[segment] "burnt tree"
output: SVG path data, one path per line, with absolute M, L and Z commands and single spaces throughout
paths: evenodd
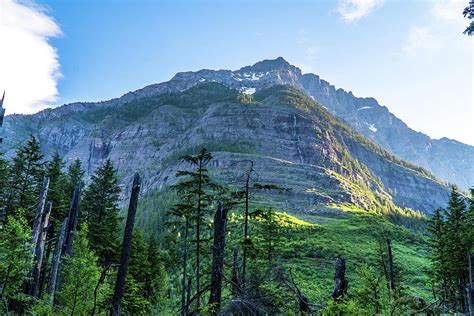
M 345 259 L 338 257 L 335 262 L 335 268 L 334 285 L 334 289 L 332 294 L 332 298 L 336 301 L 341 298 L 346 294 L 348 286 L 348 282 L 345 278 Z
M 68 222 L 65 239 L 63 252 L 62 255 L 66 255 L 71 256 L 72 254 L 73 245 L 74 237 L 78 219 L 79 213 L 80 202 L 81 192 L 81 185 L 79 182 L 75 187 L 68 215 Z
M 390 239 L 387 238 L 387 272 L 389 287 L 390 291 L 394 291 L 395 289 L 394 270 L 393 263 L 393 259 L 391 243 Z
M 33 257 L 35 257 L 36 250 L 36 246 L 38 242 L 41 231 L 41 228 L 43 220 L 45 209 L 46 198 L 48 193 L 50 179 L 46 176 L 43 180 L 43 184 L 38 200 L 38 205 L 36 210 L 32 228 L 31 239 Z
M 227 225 L 227 221 L 228 207 L 223 207 L 220 201 L 214 217 L 214 229 L 213 252 L 211 274 L 211 283 L 209 303 L 212 306 L 213 314 L 217 314 L 221 307 L 222 293 L 222 286 L 223 272 L 225 249 L 225 241 Z
M 48 293 L 51 300 L 54 300 L 54 296 L 57 291 L 58 278 L 59 274 L 59 269 L 62 252 L 65 240 L 67 227 L 68 223 L 68 217 L 62 222 L 60 233 L 56 245 L 52 261 L 52 265 L 51 270 L 50 277 L 48 285 Z
M 120 307 L 123 296 L 125 285 L 125 281 L 131 249 L 132 239 L 139 194 L 140 192 L 141 180 L 138 173 L 134 176 L 128 212 L 123 241 L 120 263 L 117 275 L 114 294 L 112 301 L 112 304 L 110 312 L 111 315 L 120 315 Z
M 43 259 L 46 240 L 47 232 L 49 225 L 49 220 L 52 207 L 52 203 L 48 202 L 44 216 L 41 223 L 41 230 L 38 237 L 38 241 L 36 244 L 34 263 L 32 271 L 32 279 L 29 286 L 29 293 L 27 293 L 35 298 L 39 297 L 38 296 L 38 291 L 40 283 L 40 278 Z

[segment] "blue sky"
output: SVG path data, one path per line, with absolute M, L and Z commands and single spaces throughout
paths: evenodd
M 14 86 L 14 81 L 0 75 L 0 90 L 4 85 L 7 92 L 6 106 L 11 103 L 10 112 L 34 112 L 41 108 L 77 101 L 93 101 L 109 99 L 150 84 L 168 80 L 177 72 L 204 68 L 217 69 L 237 69 L 261 60 L 281 56 L 306 72 L 314 72 L 338 87 L 353 91 L 356 96 L 373 96 L 410 126 L 435 138 L 446 136 L 474 145 L 473 90 L 473 39 L 461 34 L 467 22 L 461 14 L 467 0 L 445 0 L 421 1 L 409 0 L 259 1 L 204 1 L 40 0 L 35 3 L 0 0 L 0 39 L 14 28 L 4 21 L 2 33 L 2 16 L 13 17 L 19 9 L 30 9 L 33 19 L 23 15 L 21 32 L 34 38 L 30 44 L 18 45 L 20 36 L 4 36 L 12 46 L 8 55 L 2 59 L 10 62 L 7 66 L 18 79 L 18 87 Z M 25 96 L 25 88 L 30 88 L 30 99 Z M 32 63 L 31 67 L 24 67 L 24 59 Z

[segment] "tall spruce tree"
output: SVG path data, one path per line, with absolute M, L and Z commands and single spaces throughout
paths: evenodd
M 35 206 L 38 195 L 42 182 L 44 165 L 42 161 L 43 157 L 40 150 L 40 146 L 38 141 L 34 136 L 30 135 L 30 137 L 26 143 L 17 150 L 12 162 L 9 174 L 9 187 L 7 211 L 9 213 L 14 213 L 16 209 L 22 208 L 26 211 L 25 215 L 27 220 L 31 221 L 34 216 L 33 210 Z
M 63 170 L 64 166 L 64 162 L 59 154 L 55 153 L 50 161 L 46 162 L 46 176 L 48 176 L 50 180 L 48 195 L 47 200 L 52 202 L 51 221 L 51 227 L 49 230 L 49 236 L 50 238 L 56 235 L 57 230 L 61 223 L 67 215 L 68 208 L 70 199 L 67 195 L 67 178 Z
M 79 184 L 83 185 L 83 180 L 85 173 L 85 171 L 83 170 L 81 161 L 78 157 L 73 163 L 69 165 L 67 172 L 67 193 L 69 198 L 72 198 L 73 193 L 76 185 Z
M 192 219 L 195 225 L 195 284 L 196 291 L 195 295 L 196 307 L 196 311 L 200 310 L 202 292 L 201 283 L 201 257 L 203 238 L 204 234 L 203 229 L 205 226 L 205 220 L 209 218 L 210 213 L 209 206 L 212 201 L 213 191 L 218 190 L 219 186 L 212 180 L 206 167 L 213 158 L 212 154 L 203 147 L 198 155 L 188 155 L 183 157 L 182 161 L 190 165 L 191 170 L 177 171 L 176 177 L 185 179 L 174 186 L 179 194 L 187 199 L 191 199 L 191 204 L 194 208 Z
M 105 269 L 109 264 L 118 261 L 120 228 L 119 223 L 119 211 L 118 204 L 120 191 L 118 176 L 110 159 L 108 159 L 96 172 L 92 177 L 89 187 L 85 190 L 82 210 L 89 227 L 88 238 L 91 249 L 96 253 L 99 258 L 99 264 Z

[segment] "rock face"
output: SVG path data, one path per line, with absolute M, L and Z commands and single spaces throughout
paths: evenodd
M 474 185 L 474 147 L 452 140 L 444 138 L 437 141 L 422 133 L 414 131 L 373 98 L 360 98 L 342 89 L 337 89 L 328 82 L 313 74 L 302 74 L 300 70 L 280 57 L 274 60 L 265 60 L 235 71 L 225 70 L 206 70 L 178 73 L 168 82 L 148 86 L 140 90 L 127 94 L 120 98 L 120 102 L 137 97 L 150 96 L 165 92 L 174 92 L 181 91 L 201 82 L 217 82 L 245 93 L 249 93 L 280 84 L 287 84 L 296 87 L 325 107 L 333 114 L 342 119 L 350 126 L 398 157 L 429 170 L 441 179 L 460 186 L 464 190 Z
M 297 68 L 291 67 L 285 77 L 277 71 L 269 69 L 287 66 L 283 60 L 278 59 L 269 64 L 263 63 L 252 66 L 259 71 L 249 74 L 250 68 L 242 68 L 239 73 L 226 71 L 202 71 L 203 76 L 195 82 L 196 73 L 179 74 L 170 82 L 146 88 L 107 102 L 86 104 L 77 103 L 31 115 L 7 115 L 5 122 L 5 144 L 9 149 L 6 154 L 12 156 L 15 148 L 31 134 L 38 136 L 43 150 L 49 155 L 57 151 L 69 162 L 77 158 L 84 162 L 89 175 L 108 158 L 113 160 L 121 175 L 124 189 L 128 193 L 134 172 L 139 170 L 144 180 L 142 192 L 174 183 L 176 170 L 184 167 L 179 160 L 182 155 L 195 153 L 204 146 L 216 156 L 210 167 L 217 178 L 237 183 L 246 166 L 245 160 L 252 159 L 260 176 L 259 182 L 278 184 L 291 190 L 284 192 L 267 192 L 260 198 L 270 200 L 274 206 L 290 211 L 316 212 L 330 204 L 354 204 L 369 210 L 379 211 L 384 208 L 393 211 L 399 207 L 408 207 L 428 213 L 445 204 L 448 197 L 448 188 L 426 171 L 400 160 L 352 129 L 299 90 L 291 86 L 274 85 L 275 79 L 285 83 L 289 80 L 297 80 L 301 75 Z M 250 89 L 248 81 L 261 82 L 261 86 L 254 86 L 255 91 L 251 96 L 244 94 Z M 214 82 L 203 74 L 228 80 L 224 85 Z

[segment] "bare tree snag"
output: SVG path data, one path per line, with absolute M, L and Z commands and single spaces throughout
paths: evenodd
M 254 163 L 251 159 L 250 162 L 250 166 L 247 172 L 245 187 L 245 206 L 244 229 L 244 245 L 243 252 L 242 275 L 242 286 L 245 290 L 246 276 L 246 267 L 247 258 L 248 236 L 248 230 L 249 208 L 249 190 L 250 190 L 249 186 L 251 178 L 251 176 L 254 171 Z
M 393 266 L 393 259 L 391 243 L 390 239 L 387 238 L 387 268 L 389 287 L 390 291 L 394 291 L 395 289 L 394 271 Z
M 183 244 L 184 249 L 182 267 L 182 279 L 181 300 L 181 312 L 182 316 L 187 314 L 186 293 L 187 287 L 186 289 L 187 273 L 188 242 L 189 224 L 189 218 L 190 217 L 186 216 L 185 225 L 184 242 L 184 246 Z
M 140 193 L 141 181 L 138 172 L 134 177 L 132 189 L 124 235 L 121 256 L 115 287 L 114 295 L 112 300 L 112 304 L 110 312 L 111 315 L 120 315 L 120 307 L 123 296 L 125 285 L 125 281 L 131 249 L 132 239 L 139 194 Z
M 62 222 L 60 233 L 56 245 L 55 251 L 53 256 L 51 272 L 50 278 L 48 286 L 48 293 L 51 299 L 54 300 L 54 295 L 57 290 L 57 286 L 59 277 L 59 269 L 63 246 L 64 244 L 68 222 L 68 217 Z
M 33 258 L 35 256 L 37 245 L 41 231 L 41 227 L 44 215 L 45 205 L 49 187 L 49 183 L 50 181 L 48 177 L 44 177 L 43 182 L 42 188 L 38 200 L 38 204 L 36 209 L 35 216 L 32 229 L 31 239 Z
M 336 301 L 340 298 L 341 298 L 346 294 L 348 286 L 348 282 L 345 278 L 345 261 L 343 258 L 337 257 L 335 263 L 335 269 L 334 286 L 334 290 L 332 294 L 333 299 Z
M 68 215 L 68 222 L 62 256 L 66 255 L 71 256 L 72 254 L 74 237 L 78 218 L 79 214 L 79 210 L 81 191 L 81 185 L 79 182 L 75 187 Z
M 40 280 L 41 270 L 47 233 L 47 230 L 49 226 L 49 220 L 52 207 L 52 203 L 49 201 L 46 207 L 46 212 L 42 221 L 41 230 L 36 248 L 35 253 L 34 264 L 32 272 L 32 279 L 29 288 L 29 294 L 35 298 L 39 297 L 38 296 L 38 292 Z
M 241 288 L 239 279 L 239 275 L 238 270 L 239 272 L 238 261 L 238 250 L 234 248 L 233 255 L 232 275 L 231 278 L 231 291 L 234 296 L 237 296 L 241 294 Z
M 468 285 L 466 289 L 467 301 L 468 307 L 468 311 L 470 316 L 474 316 L 473 287 L 472 265 L 472 256 L 470 250 L 470 249 L 467 250 L 468 270 L 468 274 L 469 280 Z
M 213 252 L 211 275 L 211 283 L 209 303 L 212 306 L 213 314 L 217 314 L 221 307 L 222 295 L 222 288 L 223 270 L 225 250 L 225 242 L 227 223 L 227 217 L 228 209 L 227 207 L 223 207 L 221 202 L 219 202 L 217 210 L 214 217 L 214 229 Z

